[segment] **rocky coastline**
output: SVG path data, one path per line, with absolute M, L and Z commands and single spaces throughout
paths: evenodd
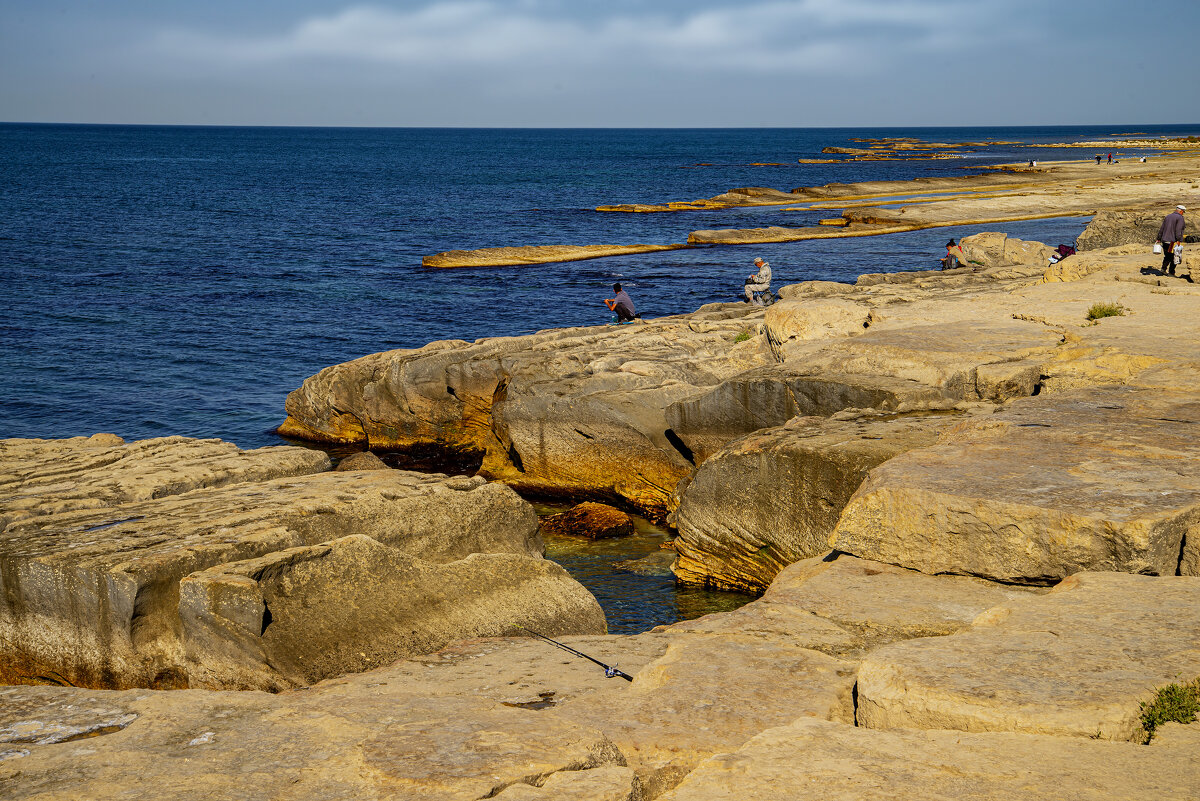
M 1200 334 L 1200 286 L 1158 272 L 1144 232 L 1153 213 L 1113 196 L 1113 211 L 1097 216 L 1084 239 L 1095 247 L 1052 264 L 1048 246 L 987 233 L 963 239 L 963 268 L 791 285 L 769 309 L 726 303 L 630 326 L 577 328 L 379 353 L 320 371 L 287 397 L 286 436 L 376 450 L 432 449 L 479 463 L 478 477 L 421 474 L 369 464 L 335 473 L 324 453 L 291 446 L 243 452 L 226 443 L 170 438 L 127 444 L 114 437 L 0 442 L 0 651 L 0 783 L 6 798 L 177 797 L 448 799 L 702 799 L 967 797 L 1190 798 L 1200 784 L 1200 726 L 1149 725 L 1142 711 L 1160 688 L 1200 676 Z M 594 598 L 543 556 L 532 508 L 514 491 L 611 501 L 676 528 L 674 573 L 683 582 L 761 594 L 742 608 L 627 636 L 608 635 Z M 630 683 L 520 633 L 520 625 L 544 632 L 634 677 Z M 920 205 L 925 223 L 947 219 L 934 202 Z M 1173 184 L 1171 206 L 1195 195 Z

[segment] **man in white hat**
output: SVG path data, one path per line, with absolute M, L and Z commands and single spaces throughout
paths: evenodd
M 763 301 L 755 295 L 769 290 L 772 278 L 770 264 L 760 257 L 754 259 L 754 264 L 757 269 L 756 273 L 749 276 L 744 285 L 744 291 L 748 302 L 755 305 L 764 306 Z
M 1187 209 L 1182 205 L 1177 205 L 1175 211 L 1167 215 L 1161 225 L 1157 237 L 1157 242 L 1161 243 L 1163 251 L 1163 259 L 1161 270 L 1164 274 L 1174 276 L 1176 272 L 1176 266 L 1182 262 L 1182 245 L 1184 226 L 1184 213 Z

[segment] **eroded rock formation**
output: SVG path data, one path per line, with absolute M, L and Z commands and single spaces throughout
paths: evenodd
M 605 619 L 593 597 L 557 566 L 544 560 L 534 510 L 508 488 L 476 478 L 425 475 L 395 470 L 328 473 L 328 457 L 312 450 L 286 447 L 243 452 L 226 443 L 172 438 L 124 444 L 112 437 L 60 441 L 14 440 L 0 442 L 4 521 L 0 537 L 0 680 L 51 681 L 97 687 L 246 687 L 272 689 L 302 684 L 438 648 L 461 637 L 506 633 L 520 622 L 550 632 L 603 632 Z

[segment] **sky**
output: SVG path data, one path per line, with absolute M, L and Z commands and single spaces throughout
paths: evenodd
M 1099 124 L 1188 124 L 1200 122 L 1200 0 L 1156 0 L 1151 4 L 1097 0 L 712 0 L 416 0 L 412 2 L 329 2 L 321 0 L 25 0 L 0 0 L 0 121 L 163 124 L 510 127 L 784 127 Z

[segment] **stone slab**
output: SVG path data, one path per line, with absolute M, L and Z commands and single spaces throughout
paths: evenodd
M 1142 801 L 1146 799 L 1179 800 L 1193 798 L 1200 783 L 1200 763 L 1193 750 L 1166 747 L 1160 751 L 1138 745 L 1018 734 L 968 734 L 939 731 L 874 731 L 808 718 L 760 734 L 737 751 L 714 757 L 702 764 L 676 788 L 661 797 L 661 801 L 875 801 L 902 799 L 971 799 L 975 801 L 1022 801 L 1048 797 L 1065 801 Z
M 1178 569 L 1185 530 L 1200 521 L 1200 442 L 1191 430 L 1200 420 L 1200 396 L 1127 387 L 1111 387 L 1023 399 L 991 417 L 968 422 L 943 434 L 938 444 L 903 454 L 876 468 L 847 505 L 832 537 L 834 548 L 862 557 L 934 573 L 956 573 L 1022 583 L 1049 583 L 1084 570 L 1174 575 Z
M 1063 581 L 1050 594 L 1011 601 L 980 615 L 969 629 L 944 637 L 910 640 L 885 646 L 867 655 L 859 670 L 857 719 L 860 725 L 875 728 L 956 729 L 966 731 L 1006 731 L 1139 742 L 1145 738 L 1139 723 L 1139 703 L 1151 700 L 1158 686 L 1200 677 L 1200 578 L 1139 576 L 1119 573 L 1082 573 Z

